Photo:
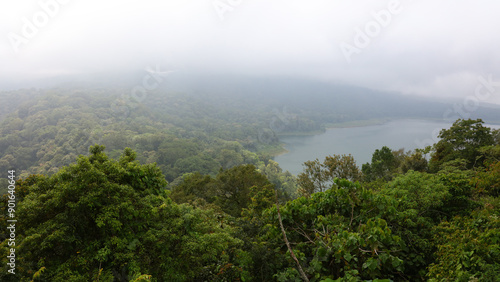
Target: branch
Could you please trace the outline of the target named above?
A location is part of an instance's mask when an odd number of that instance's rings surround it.
[[[350,228],[354,219],[354,204],[352,204],[351,209],[351,217],[349,225]]]
[[[276,200],[276,204],[278,216],[279,221],[281,230],[286,244],[291,256],[295,261],[298,267],[298,269],[304,281],[309,282],[309,280],[303,270],[297,258],[294,254],[286,235],[283,225],[280,213],[278,201],[278,198],[276,190],[275,189]]]
[[[299,227],[294,228],[292,229],[294,230],[300,234],[307,238],[310,243],[315,244],[315,243],[306,233],[306,232]]]

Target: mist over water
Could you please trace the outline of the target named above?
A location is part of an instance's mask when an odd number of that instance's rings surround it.
[[[327,155],[340,154],[351,154],[355,159],[358,166],[361,167],[363,163],[371,162],[372,155],[375,150],[385,146],[395,150],[402,148],[406,151],[418,148],[420,144],[431,145],[425,142],[432,140],[435,142],[438,140],[437,135],[441,129],[448,128],[452,125],[452,123],[423,120],[396,120],[379,125],[345,128],[338,128],[328,129],[325,133],[311,136],[284,136],[279,139],[286,144],[285,148],[290,152],[275,157],[275,161],[277,161],[283,170],[287,170],[296,175],[304,170],[302,164],[306,161],[317,158],[322,162]],[[500,128],[500,125],[486,125],[493,128]]]

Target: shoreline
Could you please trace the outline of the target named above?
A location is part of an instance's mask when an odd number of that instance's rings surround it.
[[[338,123],[336,123],[328,125],[326,129],[347,128],[363,127],[368,126],[383,125],[387,123],[395,121],[410,120],[419,120],[437,122],[447,122],[442,119],[432,118],[411,117],[407,117],[405,118],[386,118],[374,119],[360,120]]]
[[[281,141],[279,145],[274,145],[271,147],[267,147],[267,148],[263,150],[259,150],[260,152],[261,153],[270,155],[273,158],[277,156],[285,154],[290,152],[285,148],[285,146],[286,144],[282,142]]]
[[[301,136],[311,136],[318,135],[324,133],[328,130],[332,129],[349,128],[363,127],[372,126],[382,125],[388,123],[392,121],[401,120],[426,120],[439,122],[439,120],[430,118],[426,119],[420,118],[404,118],[400,119],[394,118],[379,118],[381,119],[376,119],[358,120],[346,122],[337,123],[329,124],[325,125],[325,129],[321,131],[299,132],[294,132],[279,134],[278,137]],[[289,150],[285,148],[286,143],[280,142],[281,149],[277,150],[273,150],[272,152],[268,152],[273,158],[282,155],[289,153]]]
[[[365,127],[363,126],[381,125],[391,121],[394,119],[371,119],[369,120],[362,120],[342,123],[338,123],[327,125],[324,130],[319,131],[303,132],[294,132],[282,134],[277,135],[280,137],[285,136],[285,137],[290,136],[311,136],[318,135],[324,133],[329,129],[344,128]],[[274,158],[291,152],[285,147],[286,143],[280,142],[281,149],[277,150],[273,150],[273,152],[268,153]]]
[[[290,151],[285,148],[283,144],[282,146],[282,150],[272,155],[273,158],[279,156],[289,153]]]
[[[385,118],[387,119],[377,119],[359,120],[344,122],[330,124],[326,125],[326,129],[347,128],[363,127],[367,126],[380,125],[390,122],[396,119]]]
[[[447,122],[443,120],[435,118],[417,118],[419,117],[412,118],[406,117],[408,118],[385,118],[375,119],[359,120],[329,124],[325,125],[325,130],[321,131],[299,132],[291,132],[277,135],[280,137],[299,136],[313,136],[325,133],[327,130],[334,129],[352,128],[373,126],[377,126],[386,124],[394,121],[409,120],[421,120],[433,122]],[[276,149],[269,153],[273,158],[279,156],[286,154],[290,152],[286,147],[286,143],[280,142],[280,149]],[[491,122],[488,124],[495,125],[500,125],[500,123]]]

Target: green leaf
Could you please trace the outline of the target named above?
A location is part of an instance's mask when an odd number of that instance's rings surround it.
[[[345,260],[349,262],[350,262],[353,256],[349,253],[346,253],[344,256]]]

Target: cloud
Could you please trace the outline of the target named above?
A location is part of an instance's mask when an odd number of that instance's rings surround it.
[[[183,65],[191,72],[232,73],[267,75],[293,75],[404,93],[430,96],[459,97],[470,95],[479,76],[491,75],[500,79],[499,63],[500,53],[496,27],[500,26],[500,19],[496,14],[500,7],[500,2],[492,0],[481,1],[423,0],[419,1],[401,0],[354,1],[246,0],[112,0],[106,1],[40,0],[36,1],[3,1],[0,5],[0,77],[24,81],[29,84],[30,79],[66,74],[142,69],[149,65]],[[348,61],[341,47],[343,43],[357,48]],[[11,42],[13,34],[22,38],[16,49]],[[360,45],[360,31],[369,42]],[[22,34],[30,31],[30,25],[34,25],[29,38]],[[48,16],[45,24],[43,13]]]

